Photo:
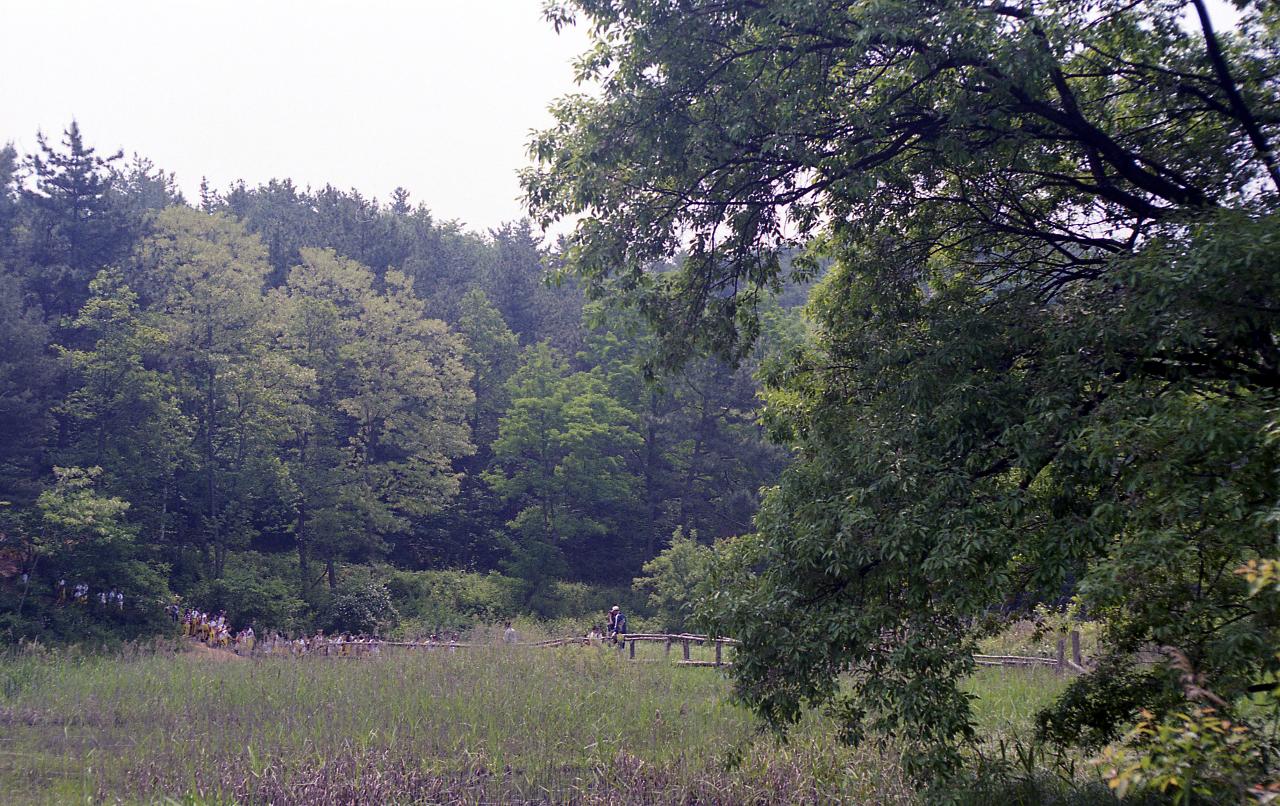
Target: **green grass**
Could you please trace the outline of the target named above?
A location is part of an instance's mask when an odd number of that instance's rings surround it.
[[[158,653],[127,656],[11,656],[0,663],[0,799],[15,803],[127,802],[254,803],[511,802],[784,803],[807,802],[905,803],[914,798],[891,752],[838,746],[832,725],[818,715],[805,721],[785,746],[759,734],[751,715],[728,700],[729,685],[719,670],[627,661],[621,653],[581,647],[538,650],[499,648],[458,651],[405,650],[367,659],[285,658],[218,662],[190,655]],[[969,682],[982,731],[1001,737],[1025,734],[1032,714],[1063,683],[1039,670],[984,670]]]

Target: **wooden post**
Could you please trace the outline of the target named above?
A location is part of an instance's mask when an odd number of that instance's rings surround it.
[[[1072,660],[1076,666],[1082,666],[1081,643],[1080,633],[1076,630],[1070,631],[1071,651]]]
[[[722,644],[718,639],[715,643],[715,665],[718,667],[722,665]]]
[[[668,659],[671,651],[672,639],[668,636],[665,641],[665,653]]]
[[[634,639],[629,642],[629,658],[635,660],[636,644],[637,642]]]
[[[1060,671],[1065,669],[1065,654],[1066,638],[1059,638],[1057,643],[1056,656],[1057,665]]]
[[[689,639],[682,639],[682,646],[683,658],[686,662],[690,659],[690,643]]]

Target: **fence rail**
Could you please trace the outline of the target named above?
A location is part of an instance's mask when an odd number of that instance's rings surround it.
[[[978,654],[973,655],[975,663],[982,666],[1013,666],[1018,667],[1043,666],[1065,672],[1084,673],[1088,671],[1082,658],[1080,633],[1073,629],[1068,636],[1058,639],[1055,656],[986,655]],[[1068,657],[1068,642],[1070,653]]]
[[[618,642],[627,653],[629,659],[636,659],[636,645],[642,643],[660,643],[664,645],[665,654],[669,657],[673,646],[681,646],[681,657],[676,664],[690,666],[729,666],[732,662],[724,660],[724,646],[735,646],[740,643],[736,639],[686,633],[677,634],[657,633],[627,633]],[[519,644],[524,647],[548,648],[575,645],[601,644],[612,639],[594,639],[583,637],[571,637]],[[691,649],[693,645],[702,646],[714,644],[714,661],[696,660],[691,657]]]
[[[607,643],[619,645],[619,649],[626,651],[629,659],[636,660],[636,645],[642,643],[662,643],[669,659],[673,645],[681,647],[681,656],[676,665],[721,667],[733,665],[724,656],[724,646],[736,646],[739,641],[729,638],[713,638],[705,635],[689,634],[636,633],[626,635],[616,642],[611,639],[599,638],[595,639],[579,636],[531,642],[519,642],[516,646],[530,648],[552,648],[570,646],[603,646]],[[469,649],[492,645],[449,641],[379,641],[328,643],[308,648],[306,654],[336,657],[361,657],[386,647],[439,651],[452,651]],[[714,661],[691,658],[691,646],[714,645]],[[288,654],[291,648],[287,645],[282,648],[282,654]]]
[[[673,647],[679,646],[681,654],[675,665],[698,667],[727,667],[733,664],[724,658],[724,647],[736,647],[741,642],[732,638],[692,634],[637,633],[625,635],[618,643],[629,659],[636,660],[636,645],[642,643],[663,643],[665,657],[669,662]],[[1055,656],[1038,656],[1005,654],[997,655],[977,654],[972,657],[979,666],[1046,667],[1064,672],[1085,673],[1087,669],[1081,654],[1080,633],[1072,630],[1068,636],[1058,639]],[[378,641],[374,642],[331,643],[312,648],[308,653],[328,656],[357,657],[368,654],[376,648],[389,647],[430,650],[460,650],[492,645],[460,642],[418,641]],[[576,636],[532,642],[519,642],[516,646],[530,648],[550,648],[587,645],[602,646],[613,639],[595,639]],[[714,645],[714,660],[692,658],[692,646]]]

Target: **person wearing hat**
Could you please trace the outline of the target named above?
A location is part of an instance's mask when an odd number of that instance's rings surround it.
[[[627,624],[625,615],[618,605],[612,607],[609,615],[608,624],[609,637],[620,647],[624,645]]]

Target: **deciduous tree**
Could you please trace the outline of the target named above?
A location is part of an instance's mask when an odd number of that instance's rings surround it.
[[[1233,30],[1216,30],[1206,3],[905,1],[841,4],[803,0],[611,4],[581,0],[549,10],[557,25],[585,16],[595,39],[579,70],[602,87],[598,97],[570,96],[553,108],[559,124],[535,136],[530,150],[539,165],[523,174],[531,211],[544,222],[575,215],[565,261],[593,294],[626,293],[651,317],[677,363],[690,345],[742,356],[756,331],[758,303],[780,281],[784,254],[797,246],[836,263],[814,302],[815,344],[775,377],[769,422],[797,448],[798,461],[762,506],[758,543],[740,543],[705,614],[713,626],[745,641],[733,668],[739,694],[777,727],[793,722],[812,704],[834,704],[855,739],[868,724],[901,736],[910,768],[925,775],[952,770],[973,724],[959,681],[973,669],[970,654],[996,607],[1074,589],[1103,621],[1117,661],[1148,641],[1180,646],[1231,700],[1278,671],[1269,641],[1276,615],[1253,606],[1231,568],[1275,544],[1264,514],[1277,496],[1274,449],[1264,438],[1265,414],[1280,392],[1275,254],[1280,175],[1277,163],[1277,17],[1271,3],[1239,2],[1244,17]],[[1155,691],[1132,691],[1113,713],[1109,731]],[[688,253],[678,271],[650,271],[682,250]],[[1156,688],[1177,694],[1176,672],[1166,671]]]

